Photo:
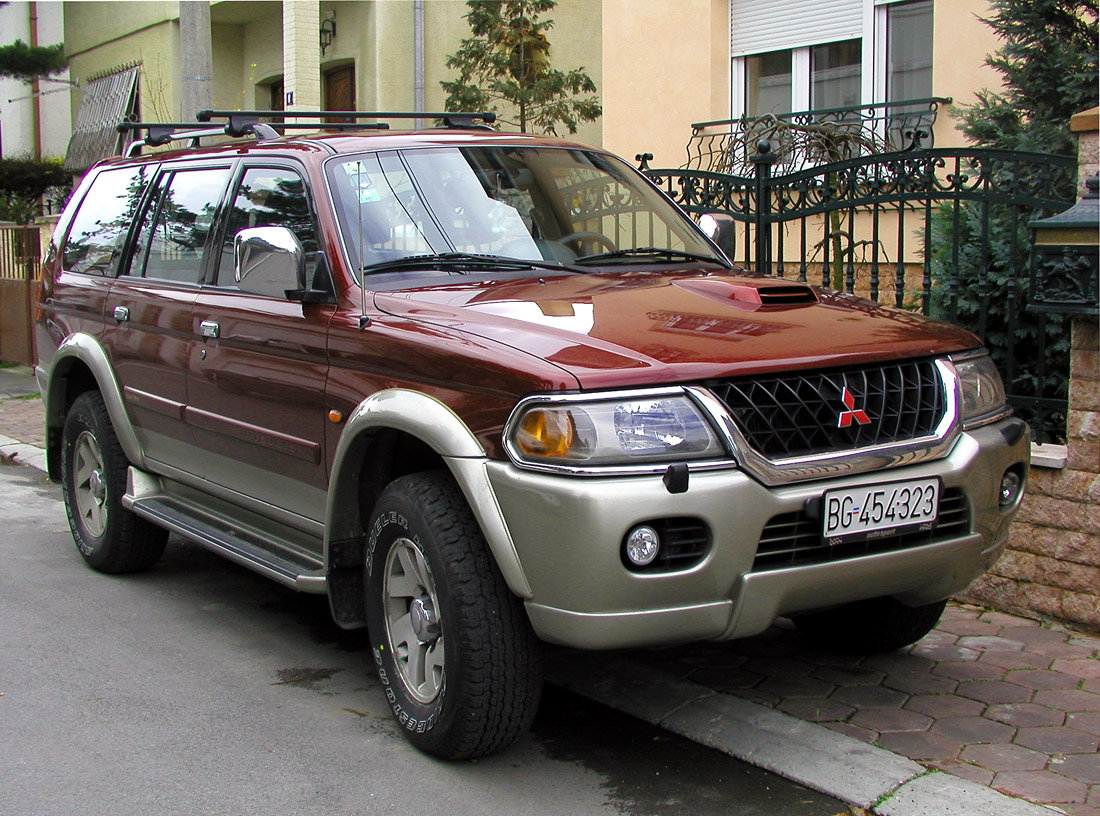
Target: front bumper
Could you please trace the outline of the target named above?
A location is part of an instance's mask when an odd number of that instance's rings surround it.
[[[1017,504],[1004,509],[998,505],[999,486],[1005,470],[1018,465],[1026,474],[1030,436],[1021,420],[1011,418],[962,434],[946,458],[852,476],[767,487],[740,470],[692,472],[687,493],[670,494],[659,476],[571,477],[521,470],[506,462],[488,462],[488,476],[532,594],[526,605],[535,632],[546,641],[582,648],[616,648],[748,636],[765,630],[775,618],[886,594],[913,605],[935,602],[962,590],[1000,556]],[[802,510],[808,502],[835,488],[923,477],[940,477],[944,488],[960,488],[970,507],[970,533],[906,549],[823,563],[753,572],[753,562],[762,530],[773,516]],[[702,561],[684,572],[638,573],[625,568],[620,555],[621,540],[633,526],[653,519],[684,516],[700,518],[712,531],[712,545]]]

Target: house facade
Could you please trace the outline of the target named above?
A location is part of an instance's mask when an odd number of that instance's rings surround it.
[[[978,19],[989,10],[987,0],[646,0],[559,0],[550,37],[554,65],[567,68],[583,67],[597,86],[605,114],[597,122],[583,123],[575,137],[629,157],[644,150],[654,154],[653,166],[682,166],[692,123],[813,109],[863,106],[937,97],[969,102],[982,87],[996,87],[998,78],[982,61],[997,45],[993,32]],[[468,33],[465,4],[454,0],[254,0],[250,2],[210,2],[210,100],[215,109],[281,109],[438,110],[444,105],[440,81],[454,76],[445,61]],[[191,120],[193,113],[181,110],[183,71],[179,17],[189,3],[153,0],[146,2],[11,3],[2,12],[14,17],[46,6],[60,18],[72,78],[81,84],[70,93],[71,114],[78,127],[109,127],[108,121],[80,122],[81,107],[159,121]],[[960,144],[951,118],[940,115],[935,125],[936,145]],[[9,122],[9,107],[1,108],[5,128],[27,130]]]

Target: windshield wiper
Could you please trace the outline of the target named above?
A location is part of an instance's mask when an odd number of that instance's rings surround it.
[[[413,255],[369,265],[362,269],[365,274],[407,269],[440,268],[461,272],[480,269],[507,270],[541,269],[579,273],[587,273],[591,271],[555,262],[468,253],[453,252]]]
[[[724,266],[728,266],[724,261],[716,257],[674,249],[655,247],[637,247],[621,249],[583,256],[576,259],[575,263],[582,264],[623,259],[627,260],[640,259],[667,260],[689,260],[707,262]]]

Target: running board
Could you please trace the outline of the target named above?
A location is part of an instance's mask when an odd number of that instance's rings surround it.
[[[269,532],[231,522],[210,509],[181,496],[165,494],[159,478],[131,467],[128,476],[128,490],[122,501],[123,505],[139,516],[180,535],[237,563],[298,591],[314,594],[326,594],[327,582],[322,562],[291,550],[290,543]],[[274,552],[273,545],[277,546],[283,552]]]

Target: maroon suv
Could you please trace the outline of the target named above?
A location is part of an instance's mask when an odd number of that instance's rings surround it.
[[[598,649],[734,638],[759,633],[781,615],[833,648],[881,651],[912,643],[935,625],[945,602],[999,557],[1027,475],[1029,432],[1006,404],[1000,378],[978,339],[967,331],[857,298],[735,268],[711,239],[631,166],[601,150],[562,140],[505,134],[478,127],[399,132],[346,131],[289,136],[237,123],[257,137],[179,149],[105,161],[87,173],[58,224],[41,287],[37,372],[47,408],[49,475],[61,482],[73,536],[86,562],[104,572],[134,571],[156,563],[171,530],[297,590],[326,595],[341,627],[368,627],[378,673],[392,711],[412,743],[440,757],[471,757],[501,748],[526,730],[541,687],[539,640]],[[148,144],[180,137],[150,130]]]

